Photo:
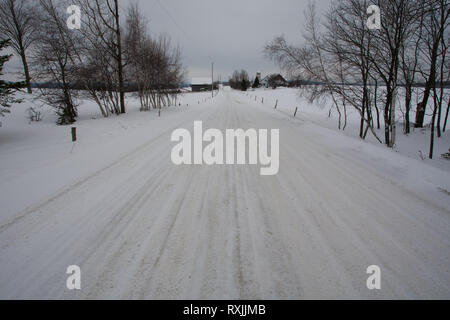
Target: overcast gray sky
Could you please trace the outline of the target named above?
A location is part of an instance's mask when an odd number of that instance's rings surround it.
[[[308,0],[120,0],[120,6],[124,11],[130,2],[138,2],[143,14],[149,19],[149,31],[153,34],[165,33],[170,36],[175,44],[181,45],[183,56],[183,63],[188,71],[187,81],[194,77],[210,76],[211,61],[215,63],[215,75],[221,75],[223,80],[227,80],[234,69],[246,69],[252,78],[258,70],[264,74],[281,71],[272,62],[264,57],[262,50],[265,43],[277,35],[284,34],[289,41],[300,42],[304,19],[303,13],[308,4]],[[317,10],[319,14],[327,9],[330,0],[315,0]],[[20,71],[20,62],[17,58],[13,60],[8,69],[14,69]],[[124,14],[121,21],[125,20]]]
[[[124,8],[128,2],[137,1],[142,9],[143,14],[150,19],[149,28],[151,32],[157,34],[162,32],[167,34],[182,47],[183,61],[189,72],[188,78],[200,76],[209,76],[212,60],[215,65],[215,74],[221,74],[223,79],[227,79],[235,69],[246,69],[252,78],[258,70],[264,74],[280,71],[272,62],[264,57],[262,51],[264,44],[276,35],[284,34],[291,41],[300,41],[303,24],[303,13],[308,4],[308,0],[159,0],[122,0]],[[316,0],[317,11],[322,12],[327,9],[330,0]]]

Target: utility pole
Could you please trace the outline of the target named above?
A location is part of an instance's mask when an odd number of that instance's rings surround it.
[[[214,76],[213,78],[214,74],[214,63],[212,63],[212,97],[214,97]]]

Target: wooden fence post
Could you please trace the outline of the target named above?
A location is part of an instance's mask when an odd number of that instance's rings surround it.
[[[72,142],[75,142],[77,139],[76,131],[76,127],[72,127],[71,130],[72,138]]]
[[[276,100],[276,103],[274,108],[276,109],[278,104],[278,100]]]

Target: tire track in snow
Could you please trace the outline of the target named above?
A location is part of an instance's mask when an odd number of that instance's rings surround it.
[[[171,127],[157,136],[149,140],[132,151],[118,158],[108,165],[98,170],[74,183],[64,188],[60,191],[32,207],[26,209],[19,213],[9,221],[1,225],[0,226],[0,233],[7,228],[31,214],[36,212],[77,188],[81,187],[85,183],[108,171],[120,166],[125,162],[136,157],[141,153],[146,153],[149,145],[154,144],[157,140],[162,138],[175,129],[181,127],[185,124],[190,124],[193,120],[183,120],[176,125]],[[211,110],[202,111],[202,114],[210,114]]]
[[[446,211],[414,197],[412,193],[369,170],[363,164],[317,142],[306,124],[275,117],[240,102],[240,97],[233,93],[224,93],[199,119],[194,115],[180,125],[192,125],[193,120],[204,120],[204,127],[227,128],[280,128],[280,173],[273,177],[260,177],[259,166],[173,166],[168,158],[171,147],[168,138],[171,128],[109,167],[50,201],[44,202],[31,214],[3,227],[0,233],[0,264],[2,268],[0,297],[101,298],[212,299],[267,298],[283,299],[304,298],[376,298],[449,297],[449,220]],[[83,270],[82,291],[77,293],[61,291],[65,284],[65,266],[77,256]],[[374,262],[382,266],[382,290],[376,294],[365,289],[365,268]]]

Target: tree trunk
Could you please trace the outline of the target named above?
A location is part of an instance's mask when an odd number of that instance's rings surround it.
[[[392,93],[391,109],[390,113],[390,117],[391,123],[390,121],[391,139],[389,145],[392,149],[395,145],[396,141],[396,104],[397,92],[398,88],[396,87],[395,87]]]
[[[441,131],[441,123],[442,107],[443,93],[444,89],[441,82],[440,92],[440,96],[438,100],[438,106],[437,123],[437,136],[440,138],[442,134]]]
[[[363,138],[364,130],[364,115],[365,111],[363,108],[361,115],[360,125],[360,129],[359,134],[360,138]]]
[[[380,129],[380,114],[378,106],[378,82],[375,78],[375,85],[374,102],[374,106],[376,111],[377,117],[377,129]]]
[[[388,86],[386,96],[386,102],[384,108],[384,115],[385,135],[385,143],[389,148],[391,145],[391,114],[392,106],[391,108],[392,100],[392,92],[390,88]]]
[[[437,102],[436,100],[437,98],[435,94],[434,99],[434,107],[432,119],[431,124],[430,144],[429,157],[429,159],[433,159],[434,143],[434,139],[435,123],[437,111]]]
[[[437,129],[437,134],[440,139],[441,135],[441,123],[442,107],[444,96],[444,89],[445,91],[444,84],[444,71],[446,56],[446,49],[444,44],[442,50],[443,50],[442,59],[440,67],[440,87],[439,85],[440,90],[438,102],[439,104],[438,108]],[[443,43],[445,42],[445,38],[442,38]]]
[[[27,89],[27,91],[30,95],[32,93],[31,82],[31,78],[27,61],[26,56],[24,51],[22,55],[21,53],[21,58],[22,60],[25,77]]]
[[[381,125],[380,127],[380,113],[378,108],[375,103],[375,107],[377,116],[377,129],[380,129]]]
[[[410,112],[411,108],[412,92],[412,87],[409,83],[405,88],[406,93],[405,96],[405,125],[404,132],[405,134],[409,134],[410,132]]]
[[[122,48],[121,39],[120,26],[119,21],[120,23],[119,15],[118,0],[115,0],[115,10],[116,16],[115,14],[116,24],[117,47],[118,53],[118,72],[119,82],[120,104],[120,112],[122,113],[126,113],[125,105],[124,90],[123,68],[122,59]]]
[[[448,119],[450,104],[450,99],[449,99],[447,107],[446,114],[443,127],[443,132],[447,131],[446,130],[447,123]]]
[[[390,124],[389,115],[389,106],[385,106],[384,115],[385,136],[385,144],[389,146],[390,140],[390,131],[389,122]]]
[[[361,139],[364,139],[364,115],[366,112],[366,108],[368,108],[367,103],[367,89],[366,84],[364,81],[363,88],[363,93],[362,108],[361,113],[360,128],[359,135]]]
[[[422,102],[417,105],[416,117],[415,126],[417,128],[423,128],[424,119],[426,107],[428,102],[431,91],[436,85],[436,66],[440,41],[440,37],[434,40],[434,41],[430,59],[430,73],[425,86],[424,96]]]
[[[344,125],[342,130],[345,130],[347,125],[347,114],[346,105],[345,98],[343,103],[344,113]],[[448,113],[448,110],[447,111]]]

